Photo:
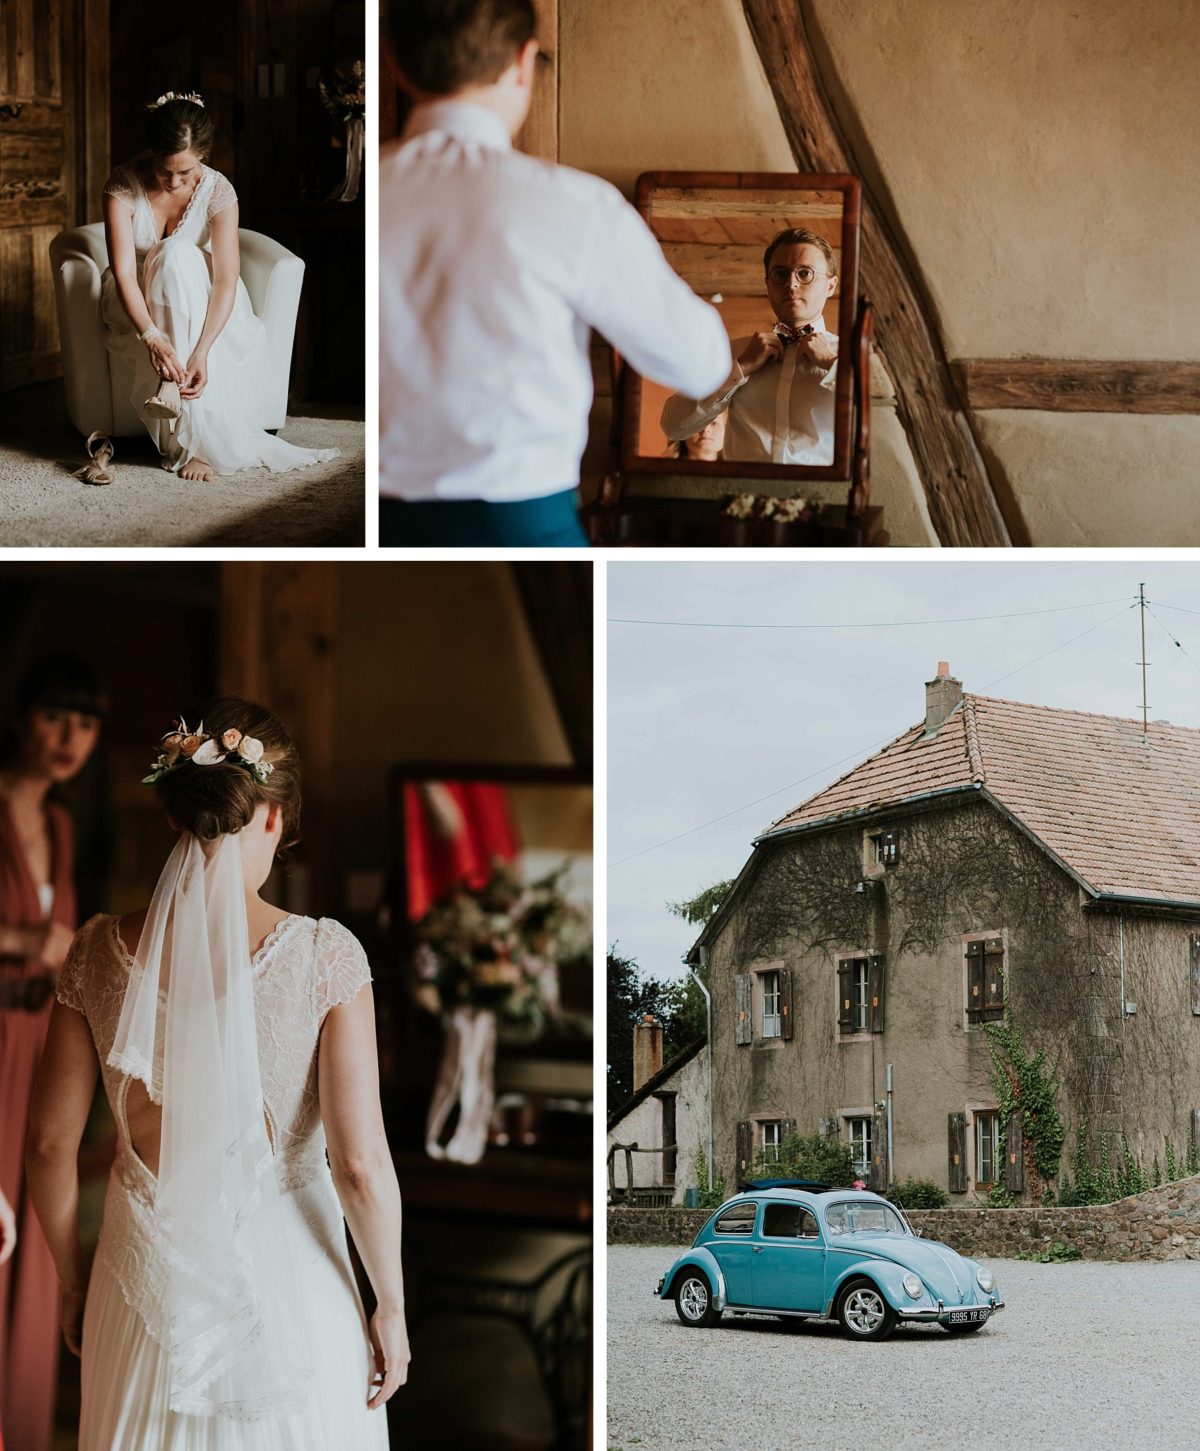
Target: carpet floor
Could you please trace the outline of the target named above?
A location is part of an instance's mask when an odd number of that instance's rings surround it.
[[[0,546],[233,546],[360,545],[364,544],[365,430],[361,420],[290,417],[280,436],[300,446],[340,449],[341,458],[275,475],[263,467],[216,478],[208,483],[187,482],[162,469],[150,438],[117,438],[111,486],[88,485],[71,476],[87,460],[81,441],[70,435],[78,450],[72,456],[65,430],[55,430],[40,449],[25,430],[0,429]]]

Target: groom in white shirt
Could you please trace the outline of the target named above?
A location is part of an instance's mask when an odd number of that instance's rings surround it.
[[[640,373],[698,397],[714,389],[729,372],[732,354],[720,317],[671,270],[649,228],[614,188],[593,176],[514,152],[511,143],[528,114],[538,53],[532,0],[392,0],[390,40],[407,86],[418,101],[400,140],[382,149],[380,169],[380,543],[386,545],[584,545],[575,495],[592,397],[590,330],[600,332]]]
[[[797,228],[779,232],[764,252],[766,296],[778,320],[770,332],[760,332],[733,341],[734,366],[722,384],[709,396],[672,396],[664,405],[660,424],[669,440],[687,439],[727,408],[728,420],[722,458],[726,460],[815,465],[834,462],[834,390],[839,339],[825,328],[822,311],[839,284],[835,260],[830,244],[815,232]]]

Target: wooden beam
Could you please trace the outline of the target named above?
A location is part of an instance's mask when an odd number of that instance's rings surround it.
[[[896,387],[898,415],[905,429],[928,500],[931,519],[941,542],[947,545],[1003,545],[1028,542],[1014,503],[1006,499],[1009,518],[1005,517],[972,428],[955,389],[930,302],[916,270],[909,265],[899,240],[899,229],[884,203],[864,181],[861,256],[862,290],[875,305],[875,337]],[[805,171],[863,174],[822,82],[809,41],[802,3],[779,4],[777,0],[743,0],[743,8],[799,169]]]
[[[1200,413],[1200,361],[1088,361],[1026,358],[1022,359],[965,359],[952,362],[952,370],[968,407],[973,410],[1026,409],[1062,412],[1110,412],[1130,414],[1171,415]]]

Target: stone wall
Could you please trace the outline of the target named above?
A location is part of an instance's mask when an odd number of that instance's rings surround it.
[[[1078,1249],[1086,1260],[1159,1260],[1200,1259],[1200,1175],[1110,1204],[1078,1208],[958,1209],[911,1211],[908,1216],[914,1227],[972,1258],[1011,1258],[1038,1253],[1058,1243]],[[687,1245],[704,1223],[710,1211],[674,1208],[641,1210],[618,1208],[608,1210],[608,1239],[611,1244]]]

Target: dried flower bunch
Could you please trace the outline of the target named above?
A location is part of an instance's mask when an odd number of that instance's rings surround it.
[[[747,493],[743,493],[730,498],[723,512],[728,516],[737,519],[758,519],[784,523],[803,522],[811,518],[814,512],[814,506],[801,497],[785,498]]]
[[[226,761],[246,768],[264,786],[275,767],[264,758],[264,746],[260,740],[244,735],[236,729],[226,730],[218,741],[204,731],[203,722],[193,731],[181,717],[175,729],[163,737],[161,750],[143,784],[154,785],[167,773],[189,763],[202,766],[216,765]]]
[[[565,964],[591,958],[591,925],[586,913],[568,901],[560,886],[566,867],[526,885],[515,867],[496,862],[488,882],[476,892],[464,888],[432,908],[417,926],[418,945],[414,957],[414,997],[430,1012],[449,1012],[456,1007],[474,1007],[494,1012],[502,1032],[536,1035],[559,1010],[558,969]]]
[[[335,117],[347,121],[363,117],[365,113],[365,67],[363,61],[356,61],[348,75],[335,68],[332,73],[333,79],[328,83],[324,80],[319,80],[318,87],[323,106]]]

